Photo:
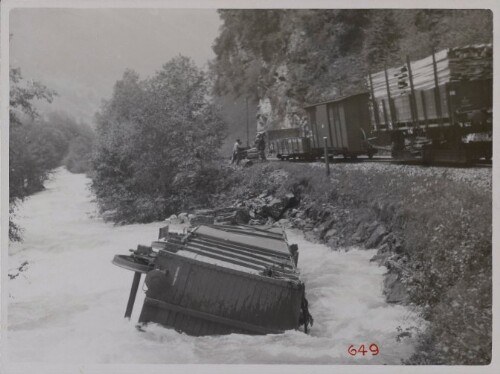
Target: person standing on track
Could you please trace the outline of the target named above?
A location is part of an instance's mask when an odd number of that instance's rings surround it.
[[[231,160],[231,164],[235,163],[235,161],[238,166],[241,159],[241,155],[243,150],[240,139],[237,139],[233,147],[233,151]]]
[[[265,154],[265,144],[264,133],[257,133],[257,134],[255,142],[255,146],[259,152],[259,155],[262,161],[267,161]]]

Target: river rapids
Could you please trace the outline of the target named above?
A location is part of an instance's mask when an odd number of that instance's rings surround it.
[[[17,213],[17,221],[24,229],[24,242],[12,244],[9,249],[8,273],[10,278],[4,291],[8,292],[7,359],[13,363],[142,364],[179,364],[183,363],[242,364],[398,364],[412,354],[415,344],[414,337],[397,338],[400,331],[418,324],[416,315],[409,307],[387,304],[382,294],[384,268],[369,262],[375,251],[356,249],[333,251],[325,246],[305,241],[301,233],[291,230],[286,233],[290,242],[299,244],[299,266],[314,323],[309,334],[298,331],[289,331],[279,335],[253,336],[240,335],[192,337],[152,324],[142,333],[135,328],[143,301],[142,278],[131,321],[123,318],[133,273],[111,264],[114,254],[126,254],[138,244],[151,244],[163,222],[117,226],[104,222],[99,216],[89,188],[89,179],[80,174],[73,174],[59,168],[46,184],[46,190],[32,196],[24,202]],[[367,347],[374,343],[378,345],[380,354],[350,355],[348,349],[350,345]]]

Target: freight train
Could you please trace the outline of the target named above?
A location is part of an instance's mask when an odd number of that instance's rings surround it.
[[[269,153],[280,159],[296,159],[313,160],[324,156],[324,150],[326,146],[329,156],[342,155],[346,157],[355,158],[359,155],[366,154],[371,158],[378,150],[367,142],[366,136],[370,131],[370,125],[367,92],[355,95],[344,97],[311,105],[305,107],[308,117],[308,126],[302,129],[293,129],[271,130],[267,132],[269,148]]]
[[[492,159],[492,98],[493,94],[492,73],[492,44],[483,44],[456,48],[449,48],[412,63],[408,57],[404,65],[367,75],[368,91],[327,101],[305,106],[308,122],[304,128],[273,130],[267,132],[270,155],[284,160],[291,159],[313,160],[324,156],[326,150],[329,158],[338,155],[353,158],[364,154],[370,158],[381,149],[390,150],[393,157],[398,159],[419,158],[426,162],[452,162],[465,163],[482,158]]]

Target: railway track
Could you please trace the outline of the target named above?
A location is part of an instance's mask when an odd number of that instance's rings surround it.
[[[430,166],[436,167],[471,168],[492,168],[492,160],[481,160],[465,164],[445,162],[436,162],[429,165],[420,159],[403,160],[390,158],[388,155],[387,157],[375,157],[371,158],[365,157],[359,157],[355,159],[336,157],[330,159],[330,164],[344,164],[367,163],[383,163],[401,165]],[[324,163],[324,159],[314,161],[294,160],[280,160],[276,158],[268,158],[269,161],[276,162],[287,162],[304,164],[317,163]]]

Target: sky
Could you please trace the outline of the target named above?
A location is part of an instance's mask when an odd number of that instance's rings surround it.
[[[92,124],[95,113],[99,108],[103,99],[111,98],[114,83],[120,78],[126,69],[133,69],[143,78],[153,75],[167,61],[180,54],[191,57],[200,68],[206,67],[207,61],[215,57],[211,47],[217,35],[221,22],[215,9],[59,9],[13,9],[10,14],[10,67],[19,67],[24,78],[37,80],[59,93],[52,104],[38,102],[37,107],[42,115],[52,111],[63,111],[82,121]]]

